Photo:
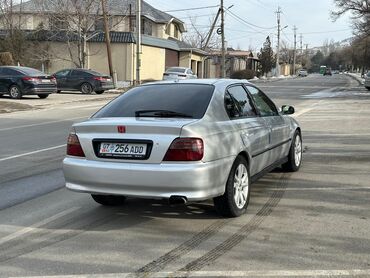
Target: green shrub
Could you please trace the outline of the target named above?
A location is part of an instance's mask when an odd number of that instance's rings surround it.
[[[253,79],[256,75],[255,71],[250,69],[246,69],[246,70],[237,71],[231,74],[230,78],[235,79]]]

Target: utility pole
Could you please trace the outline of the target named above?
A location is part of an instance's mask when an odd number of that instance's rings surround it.
[[[221,77],[224,78],[225,78],[226,74],[225,61],[225,35],[224,30],[225,32],[224,23],[224,0],[221,0],[221,36],[222,42],[221,59]]]
[[[280,21],[280,16],[282,12],[280,7],[279,5],[277,12],[276,10],[277,18],[278,29],[277,40],[277,45],[276,62],[276,75],[277,77],[280,76],[279,56],[280,48],[280,34],[281,30]]]
[[[202,47],[203,50],[205,50],[208,46],[210,40],[216,24],[221,12],[221,9],[219,9],[215,18],[212,25],[210,30],[207,36],[206,42],[205,43]]]
[[[108,60],[109,70],[110,75],[113,79],[115,84],[115,82],[116,82],[113,70],[112,59],[112,55],[110,41],[110,33],[109,29],[108,22],[106,7],[106,0],[101,0],[102,8],[104,23],[105,35],[105,39],[106,43]]]
[[[293,75],[297,74],[296,73],[296,48],[297,40],[296,42],[297,37],[296,34],[297,28],[294,24],[293,32],[294,30],[294,45],[293,60]]]
[[[140,76],[141,58],[141,0],[137,0],[136,7],[136,35],[137,33],[136,41],[136,84],[140,84],[141,82]]]
[[[308,44],[305,44],[306,51],[305,52],[306,63],[306,67],[307,67],[308,57]]]

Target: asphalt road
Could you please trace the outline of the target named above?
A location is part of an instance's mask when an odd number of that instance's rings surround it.
[[[85,277],[345,277],[370,277],[370,108],[370,93],[349,77],[342,75],[326,77],[312,75],[306,78],[257,83],[278,105],[291,104],[296,108],[295,116],[302,125],[305,151],[303,165],[299,172],[289,174],[276,170],[253,184],[250,204],[246,215],[235,219],[222,219],[215,212],[210,201],[186,206],[168,206],[165,202],[135,199],[130,199],[123,207],[105,208],[94,203],[88,195],[69,192],[63,188],[64,180],[60,169],[65,150],[66,137],[71,124],[89,116],[108,100],[62,104],[46,109],[0,114],[0,277],[46,276]]]

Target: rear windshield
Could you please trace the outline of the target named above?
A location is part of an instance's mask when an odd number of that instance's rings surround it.
[[[186,69],[182,68],[170,68],[165,72],[174,72],[181,73],[185,73]]]
[[[19,70],[27,75],[32,76],[42,76],[46,74],[38,70],[31,68],[22,67],[20,68],[19,69]]]
[[[148,85],[135,88],[131,90],[114,100],[95,114],[93,118],[114,117],[135,117],[139,111],[169,111],[180,114],[183,114],[195,119],[199,119],[203,117],[209,104],[211,98],[214,90],[214,85],[196,84],[159,84],[157,85]],[[150,113],[146,114],[142,113],[143,116],[150,116]]]

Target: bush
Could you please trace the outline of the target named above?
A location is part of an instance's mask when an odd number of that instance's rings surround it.
[[[254,70],[248,69],[245,70],[237,71],[231,74],[230,78],[235,79],[252,79],[254,78],[256,74]]]
[[[14,61],[11,53],[9,52],[1,52],[0,55],[0,64],[1,66],[5,66],[14,65]]]

